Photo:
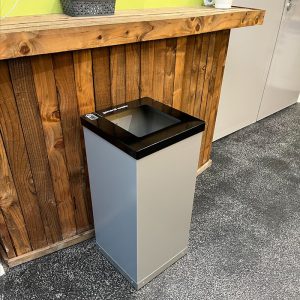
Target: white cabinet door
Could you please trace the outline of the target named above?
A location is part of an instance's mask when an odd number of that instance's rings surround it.
[[[273,57],[267,82],[263,96],[258,117],[259,120],[276,112],[297,102],[300,90],[300,0],[287,0],[285,4],[285,8],[279,33],[276,46]]]
[[[232,30],[222,89],[214,139],[218,139],[253,123],[256,121],[271,61],[279,29],[285,3],[285,0],[234,0],[233,4],[237,6],[254,7],[261,8],[266,10],[265,23],[261,26],[257,26]]]

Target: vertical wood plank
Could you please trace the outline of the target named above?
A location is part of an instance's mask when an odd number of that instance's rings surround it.
[[[77,97],[79,105],[79,111],[80,115],[81,115],[96,111],[95,110],[94,89],[93,80],[92,57],[91,50],[83,50],[79,51],[74,51],[73,53],[74,67],[76,87]]]
[[[209,46],[210,37],[209,33],[202,35],[202,44],[200,58],[200,62],[198,74],[197,85],[195,100],[194,107],[193,115],[199,118],[200,118],[200,110],[202,98],[202,95],[206,70],[207,59]]]
[[[162,102],[164,101],[164,79],[165,69],[166,47],[166,40],[159,40],[154,42],[154,60],[153,81],[153,90],[152,94],[154,99],[159,101]]]
[[[32,57],[31,61],[35,85],[44,134],[53,184],[57,205],[61,229],[63,238],[67,238],[76,234],[76,228],[74,206],[73,200],[71,196],[68,172],[66,164],[65,150],[61,125],[60,116],[57,98],[55,80],[53,72],[53,68],[52,59],[50,55]]]
[[[7,64],[5,61],[0,61],[0,123],[3,140],[5,147],[7,156],[16,188],[29,236],[31,245],[33,249],[45,247],[47,243],[35,188],[30,167],[29,160],[23,134],[20,120],[16,105]]]
[[[8,230],[6,224],[4,217],[0,208],[0,242],[8,258],[12,258],[16,256],[12,243]]]
[[[182,93],[182,87],[185,65],[186,55],[187,41],[187,37],[181,37],[177,39],[176,59],[175,70],[174,86],[173,101],[173,107],[177,109],[181,109]]]
[[[74,51],[73,53],[75,80],[77,94],[79,115],[83,115],[95,111],[94,89],[93,84],[92,56],[92,55],[90,50]],[[85,181],[86,201],[86,206],[89,224],[93,224],[93,220],[92,205],[90,187],[86,155],[84,144],[84,140],[83,131],[81,127],[81,140],[83,157],[84,169]]]
[[[194,49],[192,66],[191,73],[191,78],[189,94],[189,99],[188,99],[186,111],[190,114],[192,115],[194,112],[194,108],[196,100],[195,101],[198,80],[200,61],[201,54],[202,40],[202,35],[199,35],[195,36],[195,45]]]
[[[140,44],[138,43],[133,43],[135,44],[131,44],[125,45],[126,59],[126,101],[136,100],[136,99],[140,98],[140,75],[141,51]]]
[[[189,112],[190,102],[190,89],[192,73],[193,64],[193,60],[195,44],[195,36],[189,36],[187,40],[186,54],[185,61],[185,66],[183,74],[182,91],[181,110],[187,113]]]
[[[73,64],[72,53],[61,53],[53,55],[53,61],[54,71],[58,95],[58,99],[61,117],[61,121],[65,146],[67,165],[70,181],[71,192],[75,206],[75,213],[77,229],[78,234],[90,228],[87,212],[86,201],[86,191],[84,191],[85,184],[84,167],[81,138],[81,128],[78,108],[75,83],[74,78],[75,78]]]
[[[92,49],[93,73],[94,82],[95,102],[95,106],[96,110],[104,109],[112,105],[111,98],[111,92],[110,69],[110,47],[105,47],[103,48]]]
[[[209,160],[208,153],[208,146],[211,150],[212,137],[212,133],[211,128],[215,126],[211,123],[212,119],[211,115],[211,111],[214,104],[213,102],[216,101],[217,93],[221,92],[220,91],[222,78],[221,78],[223,67],[223,63],[225,62],[224,51],[226,52],[226,49],[224,49],[224,41],[223,32],[216,32],[215,35],[215,44],[213,53],[212,58],[212,65],[210,77],[207,84],[208,86],[206,100],[205,111],[203,110],[204,115],[204,119],[206,122],[206,129],[203,136],[203,142],[201,146],[200,161],[201,165],[205,164]],[[220,60],[224,60],[220,65]]]
[[[167,105],[172,106],[173,102],[174,85],[175,71],[176,57],[176,53],[177,39],[167,39],[166,42],[166,53],[165,64],[164,85],[164,91],[163,102]]]
[[[210,84],[210,79],[212,71],[213,64],[214,54],[216,39],[216,33],[211,33],[210,36],[208,52],[206,68],[204,79],[204,82],[202,96],[200,110],[200,118],[204,120],[205,120],[206,113],[206,109],[208,97],[209,88]]]
[[[218,49],[214,56],[214,62],[215,60],[214,66],[216,69],[216,73],[214,83],[210,90],[209,95],[209,99],[210,103],[208,116],[207,117],[208,123],[206,139],[203,156],[203,161],[204,163],[208,161],[210,157],[214,132],[216,119],[220,96],[223,77],[226,58],[230,34],[230,30],[223,31],[217,32],[216,41],[217,46],[218,44]]]
[[[151,42],[143,42],[141,45],[141,97],[152,97],[153,99],[153,85],[154,63],[154,41],[149,41]]]
[[[14,246],[15,251],[17,255],[21,255],[30,251],[31,251],[31,248],[24,220],[20,206],[19,201],[9,165],[6,154],[2,137],[1,133],[0,136],[0,199],[0,212],[2,209],[3,217],[6,222],[7,228]]]
[[[62,239],[61,231],[53,188],[47,156],[46,148],[41,121],[38,108],[38,103],[34,86],[34,82],[30,60],[29,58],[22,58],[9,61],[10,72],[21,122],[25,139],[26,147],[29,155],[29,159],[35,184],[44,225],[47,238],[49,244],[54,243]]]
[[[110,66],[111,86],[111,90],[112,104],[115,105],[121,104],[125,102],[126,96],[126,92],[125,94],[126,88],[125,80],[126,76],[126,63],[125,48],[124,44],[119,46],[115,46],[111,48],[110,55]]]
[[[205,130],[203,134],[201,147],[200,149],[199,162],[199,166],[200,168],[206,162],[203,160],[203,156],[206,143],[207,130],[209,125],[207,122],[208,121],[207,114],[207,108],[208,98],[209,88],[211,83],[211,79],[214,59],[214,55],[216,40],[216,33],[210,33],[210,35],[208,51],[207,59],[206,68],[204,79],[203,89],[202,93],[200,111],[200,118],[206,122]]]

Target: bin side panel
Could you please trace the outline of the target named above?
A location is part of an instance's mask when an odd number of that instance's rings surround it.
[[[188,241],[196,178],[197,163],[202,134],[200,133],[137,161],[137,176],[138,198],[137,208],[138,248],[138,285],[142,285],[162,271],[177,257],[186,250]]]
[[[92,198],[96,240],[102,251],[120,270],[123,274],[135,282],[137,274],[137,240],[136,236],[137,232],[136,201],[136,160],[109,143],[89,130],[84,127],[84,133],[86,148]]]

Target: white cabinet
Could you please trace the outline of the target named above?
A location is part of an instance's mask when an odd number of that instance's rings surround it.
[[[255,7],[266,9],[266,13],[264,25],[248,28],[237,29],[232,31],[231,36],[223,83],[214,139],[218,139],[251,124],[256,122],[272,58],[285,4],[285,0],[234,0],[234,6]],[[300,26],[299,24],[294,26]]]
[[[261,119],[297,102],[300,90],[300,0],[287,0],[285,7],[278,37],[268,77],[259,112],[258,119]]]

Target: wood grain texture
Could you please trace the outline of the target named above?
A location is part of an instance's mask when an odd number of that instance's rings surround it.
[[[86,199],[86,191],[84,191],[85,184],[84,171],[84,165],[81,140],[81,127],[80,123],[76,92],[75,79],[73,64],[72,53],[61,53],[53,56],[54,72],[58,94],[58,98],[65,146],[66,158],[72,195],[75,206],[75,215],[78,234],[90,228],[91,224],[89,224],[87,210]]]
[[[10,236],[9,231],[8,231],[6,222],[3,215],[2,211],[0,209],[0,243],[2,246],[8,258],[12,258],[16,256]]]
[[[175,73],[176,55],[177,39],[169,39],[167,40],[166,41],[165,65],[164,76],[164,88],[163,103],[172,107],[173,101],[174,83]]]
[[[93,221],[88,174],[82,129],[78,116],[97,110],[105,109],[112,105],[119,104],[144,96],[148,96],[206,120],[206,129],[203,135],[199,164],[199,170],[209,165],[212,140],[230,31],[215,32],[101,48],[24,58],[0,62],[0,126],[3,137],[4,157],[7,161],[6,171],[0,170],[0,177],[11,172],[11,185],[0,186],[1,196],[8,192],[14,195],[13,206],[4,206],[0,199],[0,211],[2,215],[2,236],[6,236],[6,250],[14,257],[8,260],[12,264],[17,264],[50,252],[64,245],[64,241],[75,240],[77,236],[93,228]],[[48,191],[47,182],[52,181],[53,193],[53,204],[58,211],[48,210],[49,217],[45,218],[39,207],[50,194],[40,193],[41,184],[35,184],[45,177],[44,191]],[[31,250],[22,245],[16,247],[18,235],[26,236],[21,232],[22,224],[13,227],[17,219],[21,220],[22,216],[28,234]],[[57,220],[62,239],[56,242],[49,238],[48,219],[52,218]],[[26,248],[27,253],[21,255],[17,247]],[[11,77],[6,65],[10,65]],[[20,233],[14,232],[17,227]],[[44,227],[43,220],[47,222]],[[37,157],[37,152],[42,158]]]
[[[41,257],[55,252],[69,247],[87,240],[93,238],[95,235],[94,229],[92,229],[76,235],[65,239],[64,240],[43,248],[38,249],[34,251],[9,259],[4,253],[3,258],[8,267],[12,268],[24,263]]]
[[[191,71],[190,85],[189,92],[189,99],[187,103],[186,111],[193,116],[196,99],[196,92],[197,88],[199,71],[201,55],[201,51],[203,39],[203,35],[199,35],[195,37],[195,42],[193,56]]]
[[[26,147],[29,155],[29,159],[36,189],[44,225],[46,236],[49,244],[56,242],[62,239],[61,231],[54,193],[47,155],[45,140],[43,134],[41,121],[38,107],[38,103],[34,86],[34,81],[30,61],[27,57],[19,60],[12,60],[9,62],[10,72],[14,89],[15,96],[24,135]]]
[[[203,158],[202,164],[206,163],[210,158],[210,156],[212,145],[213,137],[219,103],[220,96],[223,77],[228,46],[230,34],[230,30],[226,30],[221,32],[218,32],[216,38],[216,42],[219,48],[214,57],[215,61],[216,74],[215,76],[213,89],[210,90],[210,96],[209,100],[210,105],[210,109],[208,114],[206,142],[204,149]]]
[[[129,44],[125,46],[126,58],[126,90],[125,88],[126,94],[126,101],[136,100],[136,99],[140,98],[140,76],[141,70],[140,72],[141,66],[141,50],[140,45],[139,43],[135,43],[133,44]]]
[[[216,33],[211,33],[209,39],[209,45],[208,49],[206,65],[204,78],[203,85],[203,89],[201,95],[200,108],[199,115],[200,119],[205,120],[206,124],[205,130],[203,134],[199,157],[199,167],[201,166],[205,163],[203,159],[203,155],[205,146],[207,141],[206,138],[207,134],[207,130],[209,125],[207,122],[207,114],[209,111],[207,108],[208,103],[208,99],[209,89],[211,82],[212,71],[214,60],[213,61],[215,48],[216,40]]]
[[[0,52],[0,59],[12,58],[25,56],[101,47],[177,37],[216,31],[228,29],[262,24],[265,12],[261,10],[242,8],[234,8],[226,10],[205,7],[195,8],[182,8],[170,9],[135,10],[106,17],[72,18],[62,15],[25,17],[21,18],[8,18],[1,22],[0,29],[2,33],[0,37],[0,42],[2,46]]]
[[[92,57],[91,50],[84,50],[78,51],[73,52],[74,67],[76,88],[77,97],[79,105],[79,114],[81,115],[96,111],[95,110],[94,89],[93,78],[93,74]]]
[[[193,58],[194,54],[195,42],[195,36],[191,36],[187,38],[187,40],[184,69],[183,73],[182,92],[180,109],[185,112],[189,114],[190,100],[190,88],[192,76]]]
[[[73,54],[74,66],[75,78],[75,82],[77,94],[78,106],[79,114],[82,115],[96,111],[95,110],[94,90],[93,83],[92,56],[91,50],[83,50],[81,51],[75,51]],[[89,224],[93,224],[92,203],[90,194],[90,188],[88,172],[86,154],[84,145],[84,141],[83,130],[81,130],[81,141],[83,158],[84,170],[84,176],[85,180],[83,181],[85,185],[84,187],[86,198],[86,205],[87,213]]]
[[[205,77],[207,65],[207,61],[208,51],[210,43],[210,34],[203,34],[202,37],[202,42],[200,58],[198,74],[197,82],[196,87],[196,91],[193,115],[199,118],[200,118],[200,112],[202,96]]]
[[[21,255],[30,251],[31,251],[31,248],[29,239],[19,201],[9,165],[4,146],[1,133],[0,135],[0,200],[0,210],[3,215],[3,221],[5,218],[5,221],[9,235],[15,250],[16,255]],[[9,245],[6,245],[7,248],[10,249]],[[3,240],[6,241],[7,237]]]
[[[50,55],[41,56],[33,57],[31,61],[33,70],[35,86],[43,129],[46,145],[50,168],[59,217],[62,234],[63,239],[76,234],[76,226],[73,200],[71,196],[69,178],[66,162],[64,142],[56,91],[55,79],[54,77],[52,59]]]
[[[110,66],[110,50],[107,46],[107,48],[101,48],[92,50],[93,68],[94,85],[95,97],[95,106],[96,110],[104,109],[112,105],[111,94],[111,89]]]
[[[0,61],[0,124],[3,141],[17,192],[19,199],[30,240],[31,245],[33,249],[36,249],[47,246],[47,242],[44,230],[44,226],[42,220],[37,195],[34,184],[28,155],[22,130],[21,122],[15,101],[13,90],[7,64],[5,61]]]
[[[126,46],[122,45],[120,46],[112,47],[110,53],[110,72],[111,88],[111,92],[112,104],[115,105],[121,104],[125,102],[126,96],[126,85],[125,81],[126,75],[126,67],[125,63],[126,59],[125,51],[125,47]]]
[[[153,86],[154,66],[154,62],[155,60],[154,55],[155,43],[151,41],[152,42],[146,42],[141,44],[141,97],[151,97],[153,93]]]
[[[159,40],[155,42],[154,49],[154,59],[153,80],[153,84],[151,96],[156,100],[163,102],[164,100],[164,81],[165,69],[166,47],[166,40]]]
[[[201,146],[200,159],[200,165],[205,164],[209,159],[209,155],[212,143],[213,133],[214,124],[216,115],[216,109],[213,108],[218,104],[219,100],[222,79],[227,50],[228,41],[229,37],[229,31],[222,31],[214,34],[215,36],[214,51],[209,51],[208,59],[212,60],[211,65],[211,70],[209,78],[206,78],[205,82],[206,86],[205,93],[203,99],[203,109],[201,106],[201,112],[204,117],[206,124],[206,129],[203,135],[203,142]]]
[[[201,97],[200,114],[200,118],[204,120],[206,115],[206,110],[208,95],[209,90],[210,80],[213,64],[213,56],[215,48],[216,36],[215,32],[214,34],[210,34],[210,37],[208,50],[207,59],[203,84],[203,89]]]
[[[186,37],[182,37],[177,39],[176,59],[175,68],[174,84],[173,101],[173,107],[177,109],[181,108],[182,97],[183,89],[182,91],[182,86],[184,75],[185,64],[187,45],[187,39]]]

